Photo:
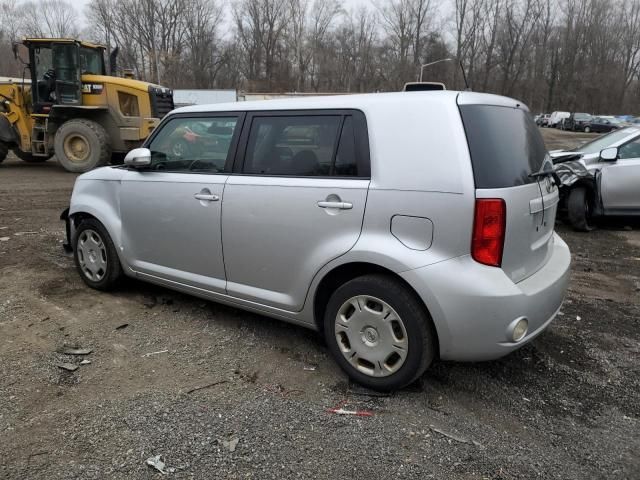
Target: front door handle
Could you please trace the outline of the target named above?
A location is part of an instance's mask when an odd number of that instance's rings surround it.
[[[219,196],[214,194],[213,194],[198,193],[194,195],[194,198],[201,201],[219,201]]]
[[[317,204],[319,208],[333,209],[348,210],[353,208],[353,204],[348,202],[332,201],[318,201]]]

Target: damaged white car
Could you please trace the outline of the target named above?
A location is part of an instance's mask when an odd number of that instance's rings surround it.
[[[562,207],[566,212],[568,221],[573,228],[580,231],[591,231],[594,227],[594,218],[605,216],[625,216],[640,215],[640,128],[628,127],[598,138],[571,151],[554,151],[550,152],[554,165],[556,180],[560,185]]]

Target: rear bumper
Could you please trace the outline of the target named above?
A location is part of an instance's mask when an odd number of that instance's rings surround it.
[[[517,349],[529,342],[544,331],[557,314],[562,304],[569,280],[571,259],[568,245],[555,233],[552,253],[546,264],[533,275],[516,284],[501,269],[482,265],[474,261],[468,256],[460,257],[426,267],[402,273],[403,278],[413,286],[429,308],[438,333],[441,358],[446,360],[475,361],[496,359]],[[529,325],[526,335],[520,341],[514,342],[510,335],[514,321],[525,316]]]

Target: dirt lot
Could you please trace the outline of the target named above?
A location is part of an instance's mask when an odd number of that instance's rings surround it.
[[[0,168],[0,478],[15,479],[148,479],[162,476],[144,464],[147,458],[162,453],[173,478],[431,478],[472,479],[555,478],[559,479],[640,478],[640,222],[616,221],[590,234],[576,234],[561,226],[557,227],[574,252],[573,274],[569,294],[560,316],[544,334],[526,348],[498,361],[474,364],[436,363],[419,383],[388,397],[372,397],[353,391],[313,332],[131,280],[115,293],[104,294],[86,288],[61,248],[64,227],[57,217],[68,202],[74,178],[54,163],[32,165],[8,159]],[[80,358],[59,353],[66,347],[92,348],[88,363],[71,374],[56,367],[59,362],[80,363]],[[569,145],[589,136],[545,130],[550,149]],[[325,409],[340,405],[373,411],[373,417],[344,417],[327,413]],[[227,442],[238,439],[234,452]]]

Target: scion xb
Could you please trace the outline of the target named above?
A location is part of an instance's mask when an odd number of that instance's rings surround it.
[[[553,231],[559,192],[551,177],[551,164],[541,137],[526,107],[516,100],[486,94],[440,91],[309,98],[184,107],[168,115],[141,148],[130,151],[123,166],[106,167],[79,176],[75,184],[69,209],[63,213],[77,268],[86,285],[101,290],[112,288],[125,275],[321,331],[335,360],[353,380],[376,390],[398,389],[417,379],[434,360],[478,361],[499,358],[531,341],[549,325],[562,304],[569,276],[570,254],[566,243]],[[208,139],[196,148],[176,148],[175,142],[184,140],[184,132],[195,132]]]

